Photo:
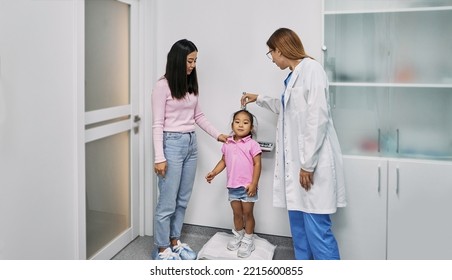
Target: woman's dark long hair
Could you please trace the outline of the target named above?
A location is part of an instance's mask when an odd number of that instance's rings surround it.
[[[196,66],[188,76],[187,74],[187,56],[191,53],[198,50],[194,43],[186,39],[182,39],[173,44],[168,54],[167,59],[165,78],[167,79],[171,93],[172,97],[176,99],[180,99],[184,98],[187,92],[191,94],[198,95],[198,83],[197,79]]]

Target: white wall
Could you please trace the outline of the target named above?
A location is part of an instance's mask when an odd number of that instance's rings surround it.
[[[243,91],[254,92],[279,97],[283,89],[283,81],[289,70],[282,71],[271,62],[264,54],[269,50],[265,43],[273,31],[280,27],[288,27],[296,31],[300,36],[308,53],[320,61],[321,47],[321,1],[304,0],[300,1],[287,0],[275,1],[249,0],[223,0],[219,1],[203,0],[182,1],[178,0],[157,0],[157,25],[155,57],[156,71],[154,79],[164,74],[167,53],[174,42],[183,38],[191,40],[196,44],[199,50],[197,68],[200,86],[200,100],[203,111],[214,125],[225,133],[229,133],[232,113],[240,108],[239,99]],[[210,186],[203,178],[215,165],[221,156],[220,145],[199,129],[198,138],[200,146],[198,172],[192,197],[186,215],[186,223],[225,228],[232,228],[232,212],[229,205],[225,188],[226,178],[225,172],[219,175]],[[256,232],[290,236],[286,210],[272,207],[272,181],[274,162],[274,152],[263,155],[263,168],[260,180],[260,201],[255,205]],[[258,117],[258,140],[275,141],[275,132],[276,116],[253,104],[247,108]]]
[[[76,193],[76,115],[75,50],[74,1],[51,1],[1,0],[0,5],[0,183],[0,259],[76,259],[77,234],[76,225],[77,198]]]

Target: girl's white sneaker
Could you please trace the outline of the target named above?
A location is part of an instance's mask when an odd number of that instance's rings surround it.
[[[240,247],[241,241],[243,237],[245,232],[243,229],[238,232],[234,229],[232,229],[232,232],[234,235],[233,239],[230,240],[227,245],[227,249],[232,251],[236,250]]]

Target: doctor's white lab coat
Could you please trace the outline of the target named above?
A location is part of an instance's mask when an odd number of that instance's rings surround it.
[[[276,146],[276,158],[273,188],[273,206],[310,213],[323,214],[330,214],[336,212],[336,207],[346,207],[345,190],[342,155],[337,136],[330,113],[328,101],[328,82],[326,74],[321,65],[313,59],[305,58],[295,68],[285,90],[284,97],[284,109],[280,99],[258,95],[256,105],[269,109],[278,115]],[[313,184],[308,192],[301,186],[299,176],[301,168],[307,171],[314,171]]]

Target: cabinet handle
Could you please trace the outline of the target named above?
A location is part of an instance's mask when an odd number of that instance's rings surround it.
[[[397,138],[396,139],[397,146],[396,147],[396,152],[399,153],[399,129],[396,129]]]
[[[380,193],[381,187],[381,165],[379,165],[378,168],[378,190],[377,188],[378,192],[379,193]]]
[[[398,196],[399,192],[399,180],[400,176],[399,171],[399,167],[397,167],[396,170],[396,193]]]
[[[381,142],[381,130],[379,127],[378,132],[378,150],[379,154],[380,152],[381,143],[380,145]]]
[[[330,93],[332,93],[331,100],[332,98],[332,108],[335,109],[336,107],[336,91],[334,90]]]

